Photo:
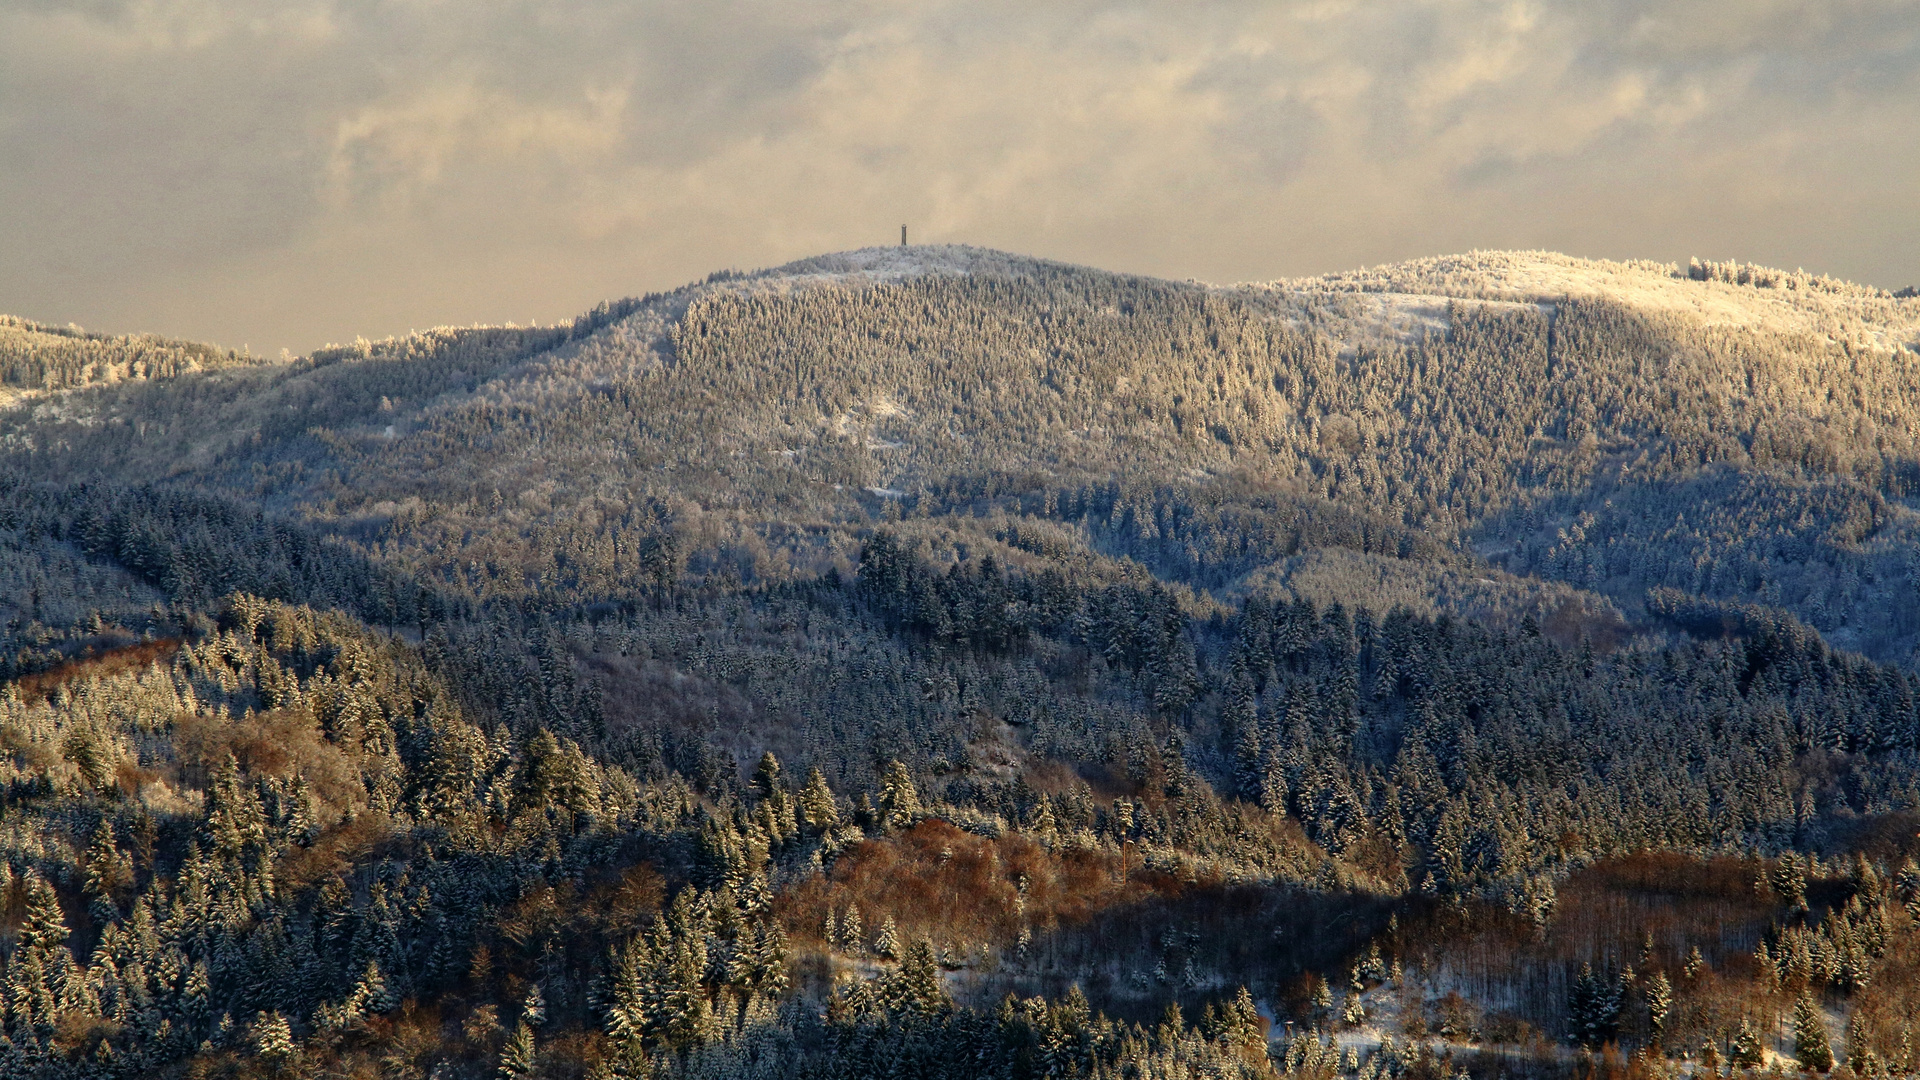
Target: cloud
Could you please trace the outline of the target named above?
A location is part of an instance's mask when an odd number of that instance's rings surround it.
[[[1551,246],[1594,255],[1752,257],[1901,286],[1920,277],[1912,182],[1920,156],[1920,12],[1910,0],[1690,0],[1305,2],[738,0],[698,3],[532,0],[0,0],[0,308],[38,317],[292,347],[446,321],[561,317],[606,296],[668,286],[724,265],[759,265],[888,239],[902,220],[922,239],[978,242],[1124,269],[1218,280],[1291,275],[1477,246]]]

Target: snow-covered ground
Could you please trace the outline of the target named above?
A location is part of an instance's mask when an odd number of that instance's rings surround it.
[[[1343,293],[1390,294],[1549,303],[1558,298],[1606,298],[1647,311],[1689,314],[1706,324],[1816,334],[1883,348],[1911,347],[1920,339],[1920,299],[1896,300],[1881,291],[1792,272],[1760,271],[1759,278],[1777,281],[1776,287],[1694,279],[1678,265],[1640,260],[1625,262],[1583,259],[1547,251],[1478,251],[1459,255],[1441,256],[1310,278],[1277,280],[1248,286],[1304,295]]]
[[[1282,293],[1302,304],[1334,307],[1353,333],[1332,332],[1343,338],[1380,334],[1408,338],[1444,328],[1448,304],[1461,301],[1548,305],[1564,298],[1605,298],[1646,311],[1690,316],[1705,324],[1820,336],[1858,346],[1920,351],[1920,299],[1895,299],[1880,290],[1794,272],[1758,269],[1754,276],[1772,285],[1738,284],[1721,280],[1696,280],[1677,264],[1638,260],[1623,262],[1579,258],[1548,251],[1475,251],[1311,277],[1208,287]],[[885,283],[926,275],[1026,276],[1055,262],[967,245],[879,246],[821,255],[716,284],[749,292],[780,291],[812,285]]]

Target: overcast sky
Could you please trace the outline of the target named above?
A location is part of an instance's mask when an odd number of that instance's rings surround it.
[[[1116,269],[1223,282],[1303,275],[1472,248],[1541,247],[1602,257],[1729,258],[1816,270],[1891,288],[1920,282],[1920,0],[1584,0],[1580,2],[911,0],[0,0],[0,312],[109,330],[153,330],[272,352],[453,322],[554,320],[608,298],[670,287],[722,267],[748,268],[899,239],[980,244]]]

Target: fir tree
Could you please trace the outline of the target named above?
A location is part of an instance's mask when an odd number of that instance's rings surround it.
[[[1849,1016],[1845,1030],[1846,1042],[1847,1064],[1858,1077],[1875,1077],[1883,1074],[1885,1070],[1881,1059],[1872,1046],[1872,1039],[1867,1027],[1866,1018],[1863,1010],[1855,1008]]]
[[[1729,1060],[1733,1065],[1743,1068],[1757,1068],[1763,1065],[1766,1057],[1764,1045],[1760,1034],[1749,1021],[1743,1018],[1731,1042]]]
[[[277,1011],[262,1011],[257,1014],[252,1029],[252,1041],[255,1052],[271,1064],[279,1065],[294,1057],[296,1049],[290,1026],[286,1018]]]
[[[1696,979],[1705,966],[1705,961],[1699,947],[1696,945],[1691,947],[1682,969],[1682,978],[1690,983]]]
[[[910,773],[902,763],[894,760],[883,770],[877,803],[884,822],[888,827],[903,827],[915,821],[923,812],[917,788]]]
[[[1659,1046],[1673,1008],[1674,1000],[1672,986],[1665,973],[1656,973],[1649,981],[1644,994],[1648,1015],[1649,1028],[1653,1045]]]
[[[1793,1020],[1796,1056],[1802,1068],[1808,1071],[1826,1072],[1832,1069],[1834,1060],[1822,1010],[1810,992],[1803,992],[1795,1004]]]
[[[837,800],[819,768],[815,767],[809,773],[808,779],[798,798],[802,821],[808,829],[816,833],[824,832],[838,826],[841,820]]]
[[[1621,1002],[1621,986],[1615,980],[1595,973],[1591,965],[1586,963],[1581,969],[1570,990],[1568,1005],[1568,1026],[1573,1039],[1577,1044],[1591,1049],[1600,1047],[1613,1038],[1618,1026]]]
[[[502,1050],[497,1075],[505,1080],[532,1075],[536,1059],[536,1046],[533,1028],[522,1019]]]
[[[839,931],[839,940],[843,951],[850,956],[859,957],[865,954],[865,934],[857,908],[850,905],[841,920]]]

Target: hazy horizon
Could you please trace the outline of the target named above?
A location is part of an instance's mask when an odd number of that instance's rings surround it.
[[[820,253],[896,242],[903,221],[915,243],[969,243],[1114,270],[1224,282],[1310,275],[1468,249],[1541,248],[1600,258],[1734,258],[1895,288],[1919,283],[1920,6],[1906,0],[1848,3],[1428,3],[895,5],[839,0],[794,4],[393,4],[244,0],[67,3],[7,0],[0,14],[0,311],[37,320],[209,340],[266,354],[447,323],[558,320],[608,298],[672,287],[724,267],[761,268]]]

